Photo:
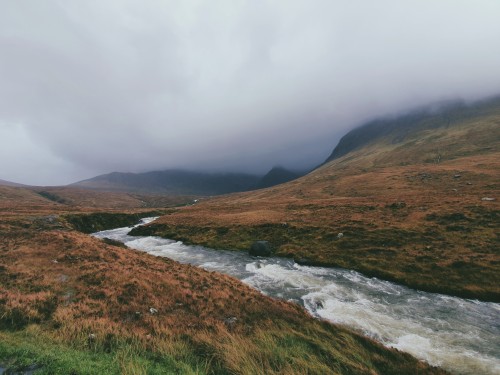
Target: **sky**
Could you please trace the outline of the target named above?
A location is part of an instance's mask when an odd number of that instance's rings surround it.
[[[137,172],[175,168],[210,171],[238,171],[264,173],[275,165],[301,170],[318,164],[326,159],[343,134],[373,117],[402,112],[431,103],[455,99],[474,100],[500,93],[500,1],[496,0],[247,0],[185,0],[181,1],[155,0],[0,0],[0,178],[26,184],[45,185],[66,184],[112,171]]]

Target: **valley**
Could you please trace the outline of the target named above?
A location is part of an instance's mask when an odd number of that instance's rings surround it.
[[[119,214],[116,205],[124,196],[103,194],[93,207],[73,206],[47,199],[32,190],[14,187],[1,187],[0,200],[0,367],[15,371],[31,371],[54,374],[153,374],[176,373],[188,374],[261,373],[309,373],[314,374],[355,373],[412,374],[416,370],[421,373],[444,374],[443,370],[431,367],[409,355],[383,346],[347,328],[314,319],[299,305],[266,296],[228,276],[125,248],[121,244],[93,238],[74,229],[74,225],[85,231],[90,220],[104,229],[152,213],[136,208],[130,208],[128,199]],[[83,195],[81,199],[88,202],[89,197]],[[163,207],[169,213],[173,207]],[[111,208],[104,209],[105,201]]]
[[[304,1],[96,1],[27,0],[1,2],[0,29],[0,375],[500,375],[500,64],[500,21],[500,1]]]
[[[414,289],[398,289],[400,293],[419,296],[424,291],[490,302],[500,302],[498,218],[500,103],[497,99],[461,110],[454,122],[442,121],[445,112],[418,117],[402,135],[397,130],[385,131],[396,119],[375,127],[370,140],[354,145],[349,134],[338,146],[342,150],[303,178],[274,170],[295,180],[257,190],[210,197],[190,194],[170,195],[135,191],[104,191],[80,186],[50,187],[0,186],[0,366],[21,371],[32,368],[42,373],[123,374],[150,373],[255,373],[326,374],[330,373],[381,374],[447,373],[407,354],[382,345],[362,334],[370,334],[391,347],[389,340],[362,327],[370,319],[347,323],[325,310],[326,300],[303,299],[304,305],[264,295],[230,276],[128,248],[119,240],[94,238],[87,234],[123,226],[132,236],[156,236],[171,240],[244,255],[256,239],[270,242],[279,265],[298,269],[313,265],[325,275],[305,275],[310,280],[321,280],[332,272],[359,271],[366,285],[393,281]],[[393,345],[425,358],[413,345],[396,334]],[[455,357],[446,362],[430,353],[432,364],[444,364],[451,372],[473,373],[454,367]],[[156,221],[131,229],[141,217],[158,216]],[[495,365],[487,354],[480,371],[491,372]],[[268,262],[263,258],[259,266],[265,270]],[[475,301],[456,302],[471,307]],[[329,271],[329,267],[341,267],[340,271]],[[339,292],[327,298],[341,298]],[[371,310],[358,310],[361,316]]]

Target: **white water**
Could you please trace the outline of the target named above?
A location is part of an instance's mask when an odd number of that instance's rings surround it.
[[[312,315],[354,328],[386,345],[409,353],[432,364],[459,374],[500,374],[500,304],[475,301],[437,294],[416,291],[394,283],[366,277],[356,272],[342,269],[301,266],[288,259],[278,258],[256,258],[242,252],[223,251],[185,245],[180,242],[154,237],[128,237],[129,228],[120,228],[112,230],[99,232],[93,235],[100,238],[106,237],[123,242],[129,247],[154,255],[167,257],[183,263],[189,263],[210,270],[228,274],[238,278],[249,285],[272,297],[282,298],[302,304]],[[142,223],[150,222],[155,218],[143,219]]]

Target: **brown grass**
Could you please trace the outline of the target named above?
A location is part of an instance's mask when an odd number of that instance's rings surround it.
[[[315,320],[297,305],[269,298],[230,277],[128,249],[110,245],[77,232],[65,230],[36,230],[17,225],[17,221],[12,221],[0,244],[0,336],[9,339],[3,332],[24,330],[33,332],[51,342],[57,342],[78,350],[114,354],[124,373],[142,373],[146,371],[135,358],[139,352],[151,358],[167,356],[189,363],[196,363],[201,372],[246,374],[251,373],[310,374],[345,373],[375,374],[380,373],[441,373],[407,355],[383,347],[346,329]],[[233,324],[227,320],[232,317],[237,318]]]

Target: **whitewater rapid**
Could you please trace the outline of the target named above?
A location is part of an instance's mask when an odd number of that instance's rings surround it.
[[[386,345],[409,353],[429,363],[459,374],[500,374],[500,304],[484,302],[413,290],[394,283],[364,276],[354,271],[332,268],[302,266],[289,259],[279,258],[255,258],[243,252],[214,250],[198,246],[188,246],[181,242],[155,237],[133,237],[127,235],[131,228],[127,227],[95,233],[94,237],[109,238],[123,242],[129,247],[157,256],[167,257],[182,263],[188,263],[210,270],[228,274],[270,296],[300,303],[314,316],[354,328]],[[152,222],[155,218],[142,219],[141,224]]]

